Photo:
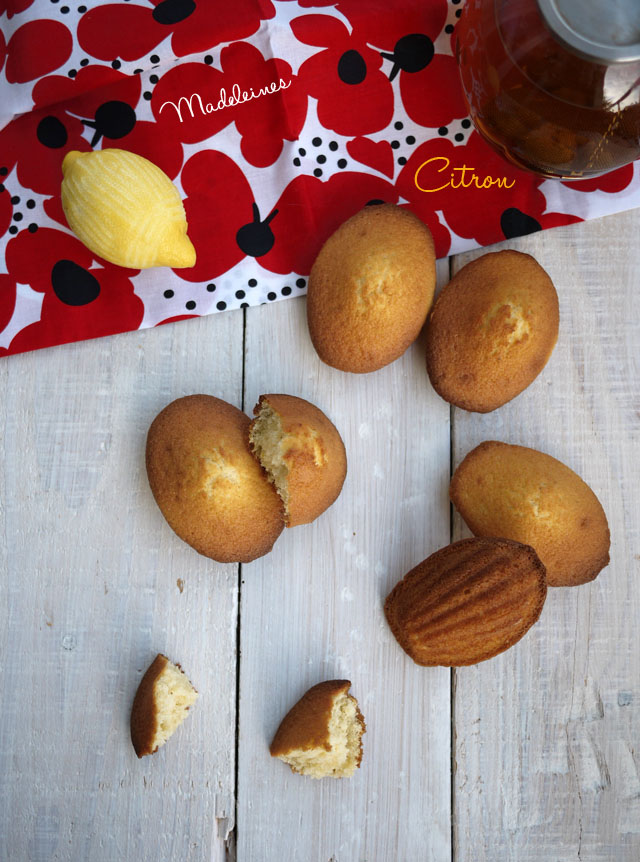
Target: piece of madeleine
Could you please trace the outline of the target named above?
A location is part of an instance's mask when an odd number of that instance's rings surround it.
[[[394,588],[386,599],[384,610],[389,625],[400,645],[418,665],[458,666],[471,665],[489,659],[513,646],[539,618],[547,593],[545,569],[532,547],[504,539],[484,538],[470,538],[453,543],[437,551],[409,572]]]
[[[290,395],[270,394],[261,396],[254,410],[255,417],[250,427],[249,438],[251,449],[260,462],[284,503],[286,525],[290,527],[313,521],[333,503],[340,493],[346,476],[347,466],[345,447],[337,429],[320,409],[306,400]]]
[[[427,328],[426,357],[428,375],[435,390],[446,401],[465,410],[484,413],[494,410],[515,397],[531,384],[550,358],[558,337],[559,315],[558,297],[551,279],[532,256],[512,250],[484,254],[464,266],[441,292],[433,307]]]
[[[411,212],[391,204],[381,204],[366,207],[342,224],[324,243],[311,269],[307,295],[307,319],[312,342],[321,360],[331,366],[349,372],[362,373],[374,371],[399,358],[417,337],[424,323],[433,299],[436,280],[434,243],[428,227]]]
[[[249,418],[233,405],[209,395],[192,395],[175,400],[164,408],[152,422],[147,436],[146,455],[147,474],[153,495],[166,520],[179,537],[200,553],[219,562],[249,562],[269,552],[284,528],[283,503],[248,446]]]
[[[187,716],[189,710],[197,698],[198,693],[179,666],[174,664],[164,655],[159,653],[144,675],[137,690],[132,707],[130,721],[131,739],[138,758],[157,752],[158,748],[164,745]]]
[[[610,535],[606,515],[597,497],[587,484],[566,465],[549,455],[531,448],[494,441],[485,441],[468,453],[455,471],[450,484],[451,500],[472,532],[480,536],[500,536],[531,545],[546,567],[548,586],[575,586],[593,580],[609,561]]]
[[[271,755],[284,761],[295,772],[314,778],[331,777],[335,778],[350,777],[360,765],[362,757],[362,736],[366,729],[364,720],[355,698],[348,693],[351,683],[347,680],[330,680],[318,684],[309,689],[284,717],[270,746]]]
[[[91,152],[69,151],[65,157],[61,168],[64,176],[61,189],[62,206],[69,225],[78,238],[96,255],[117,265],[137,269],[160,266],[178,268],[193,267],[197,254],[187,235],[187,221],[180,194],[167,175],[153,163],[137,154],[114,148]]]

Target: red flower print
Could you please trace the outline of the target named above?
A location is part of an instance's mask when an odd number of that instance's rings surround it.
[[[182,186],[186,196],[184,203],[188,225],[188,234],[196,250],[196,264],[193,268],[176,270],[176,274],[188,281],[203,281],[217,277],[231,268],[245,256],[236,242],[236,236],[241,227],[251,219],[254,200],[251,188],[244,174],[234,161],[218,151],[204,150],[195,154],[185,163],[181,176]]]
[[[71,55],[73,43],[71,34],[65,25],[56,21],[43,19],[27,22],[17,29],[8,42],[7,49],[6,78],[9,83],[23,83],[33,80],[49,73],[61,66]]]
[[[11,202],[11,197],[4,184],[0,182],[0,236],[2,236],[7,230],[11,222],[13,209]],[[4,179],[4,176],[0,176],[0,181]]]
[[[392,81],[399,74],[402,102],[410,118],[421,125],[433,128],[446,125],[454,119],[466,116],[467,110],[463,98],[456,62],[452,56],[436,53],[433,45],[446,23],[448,8],[446,0],[404,2],[400,8],[383,0],[373,0],[364,5],[360,0],[342,0],[336,6],[351,22],[354,32],[370,46],[379,48],[386,63],[382,68]]]
[[[219,44],[247,37],[258,31],[261,20],[273,18],[276,10],[270,0],[236,0],[232,3],[212,2],[196,2],[192,0],[151,0],[151,6],[119,3],[102,6],[87,11],[80,20],[78,26],[78,40],[84,51],[99,59],[110,61],[117,57],[127,60],[142,58],[170,34],[172,52],[179,57],[208,50]]]
[[[35,0],[4,0],[4,2],[0,2],[0,15],[7,13],[7,17],[10,19],[15,15],[27,9]]]
[[[329,15],[305,15],[291,21],[292,32],[300,42],[324,48],[300,65],[298,75],[301,85],[310,96],[318,100],[318,118],[324,127],[344,135],[365,135],[383,128],[391,121],[393,113],[393,92],[387,77],[380,69],[383,61],[380,53],[368,47],[364,39],[355,32],[351,34],[342,21]]]
[[[411,204],[411,210],[422,217],[437,211],[442,211],[447,223],[455,233],[464,238],[472,238],[482,245],[490,244],[503,238],[499,220],[506,209],[515,208],[525,213],[540,214],[545,208],[545,198],[538,188],[542,180],[515,167],[503,160],[488,147],[474,131],[464,146],[454,146],[449,139],[433,139],[424,143],[414,152],[399,176],[397,183],[399,191]],[[490,183],[484,188],[478,188],[488,177],[500,182]],[[478,218],[478,211],[483,212],[483,218]]]
[[[616,193],[627,187],[632,182],[634,170],[633,163],[631,163],[622,167],[603,175],[591,179],[572,182],[567,181],[562,184],[577,191],[585,192],[596,191],[603,191],[609,193]]]
[[[203,64],[185,64],[171,70],[161,78],[153,93],[152,108],[162,134],[187,142],[196,142],[210,137],[233,121],[241,137],[241,152],[248,162],[260,167],[271,165],[281,153],[284,140],[297,140],[306,115],[307,99],[288,63],[279,59],[265,59],[258,49],[244,42],[235,42],[221,51],[222,72]],[[261,88],[268,91],[260,95]]]
[[[49,195],[58,195],[62,178],[61,163],[69,150],[89,151],[92,144],[82,135],[86,126],[94,129],[93,142],[95,147],[104,134],[104,145],[121,146],[126,149],[123,136],[135,127],[135,107],[140,93],[140,82],[138,77],[127,76],[108,67],[88,66],[79,71],[75,79],[57,75],[48,76],[37,82],[33,89],[34,110],[16,118],[0,132],[0,149],[4,166],[10,171],[17,162],[18,178],[22,186]],[[182,160],[180,144],[167,142],[167,151],[171,151],[171,165],[176,164],[175,150],[179,148],[178,160]]]
[[[347,142],[347,151],[352,158],[367,166],[379,171],[392,179],[395,167],[394,162],[393,149],[388,141],[381,141],[377,142],[365,137],[357,137],[352,140]]]
[[[71,79],[65,76],[51,75],[37,82],[33,89],[34,107],[40,108],[64,102],[70,104],[65,108],[71,114],[81,118],[93,118],[99,106],[107,100],[123,101],[134,107],[139,99],[141,88],[139,77],[126,75],[107,66],[91,65],[80,69],[75,78]]]
[[[103,267],[92,266],[93,255],[74,237],[56,230],[40,229],[33,235],[24,230],[7,244],[6,258],[10,276],[18,282],[28,284],[35,290],[44,293],[40,320],[19,332],[11,343],[8,352],[13,353],[137,329],[142,321],[144,310],[143,303],[135,294],[130,278],[133,271],[107,264]]]
[[[6,328],[13,315],[16,299],[16,282],[8,275],[0,274],[0,333]]]
[[[271,224],[275,240],[272,250],[260,258],[260,265],[273,272],[285,274],[291,273],[308,274],[321,247],[326,240],[340,225],[371,201],[396,203],[399,195],[393,185],[382,179],[365,173],[345,172],[333,176],[324,182],[317,178],[305,175],[298,176],[286,187],[276,205],[278,214]]]
[[[545,214],[546,201],[539,187],[543,179],[516,168],[501,158],[473,131],[465,146],[454,146],[448,139],[433,139],[422,144],[413,154],[399,176],[396,185],[400,194],[409,201],[409,208],[428,224],[434,234],[437,257],[449,252],[449,244],[443,241],[442,227],[436,212],[441,211],[448,226],[460,237],[476,240],[480,245],[489,245],[504,239],[529,233],[551,224],[568,224],[580,219],[558,213]]]
[[[17,117],[8,124],[0,133],[0,150],[3,166],[11,171],[17,163],[17,174],[20,184],[25,188],[32,189],[43,194],[53,195],[59,193],[62,176],[61,165],[67,151],[74,149],[84,151],[91,149],[88,141],[82,136],[83,128],[81,121],[66,114],[62,106],[53,106],[42,110],[35,110]]]

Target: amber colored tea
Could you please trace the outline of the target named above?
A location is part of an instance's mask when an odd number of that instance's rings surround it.
[[[566,48],[549,33],[541,17],[535,0],[468,0],[457,28],[457,54],[463,88],[474,125],[494,148],[516,165],[546,176],[578,179],[596,176],[628,163],[640,156],[640,62],[631,62],[603,65],[584,59]]]

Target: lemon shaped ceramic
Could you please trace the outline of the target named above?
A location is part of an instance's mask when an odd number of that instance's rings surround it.
[[[61,192],[62,205],[69,225],[78,238],[92,251],[103,259],[124,267],[139,269],[160,266],[184,268],[195,265],[196,252],[188,237],[186,216],[178,190],[164,172],[149,160],[128,151],[108,148],[104,150],[89,152],[69,151],[62,164],[63,178]]]

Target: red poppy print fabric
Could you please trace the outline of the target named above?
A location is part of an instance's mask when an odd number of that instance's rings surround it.
[[[559,183],[521,172],[498,157],[471,127],[458,78],[453,49],[462,0],[233,0],[107,0],[65,5],[64,0],[6,0],[0,7],[0,354],[6,355],[273,301],[305,293],[309,270],[322,243],[342,222],[364,206],[387,201],[411,210],[431,228],[439,257],[640,205],[640,170],[638,162],[588,182]],[[69,230],[60,199],[63,159],[70,150],[86,152],[116,147],[138,154],[160,166],[180,191],[197,260],[191,269],[124,269],[97,257]]]

